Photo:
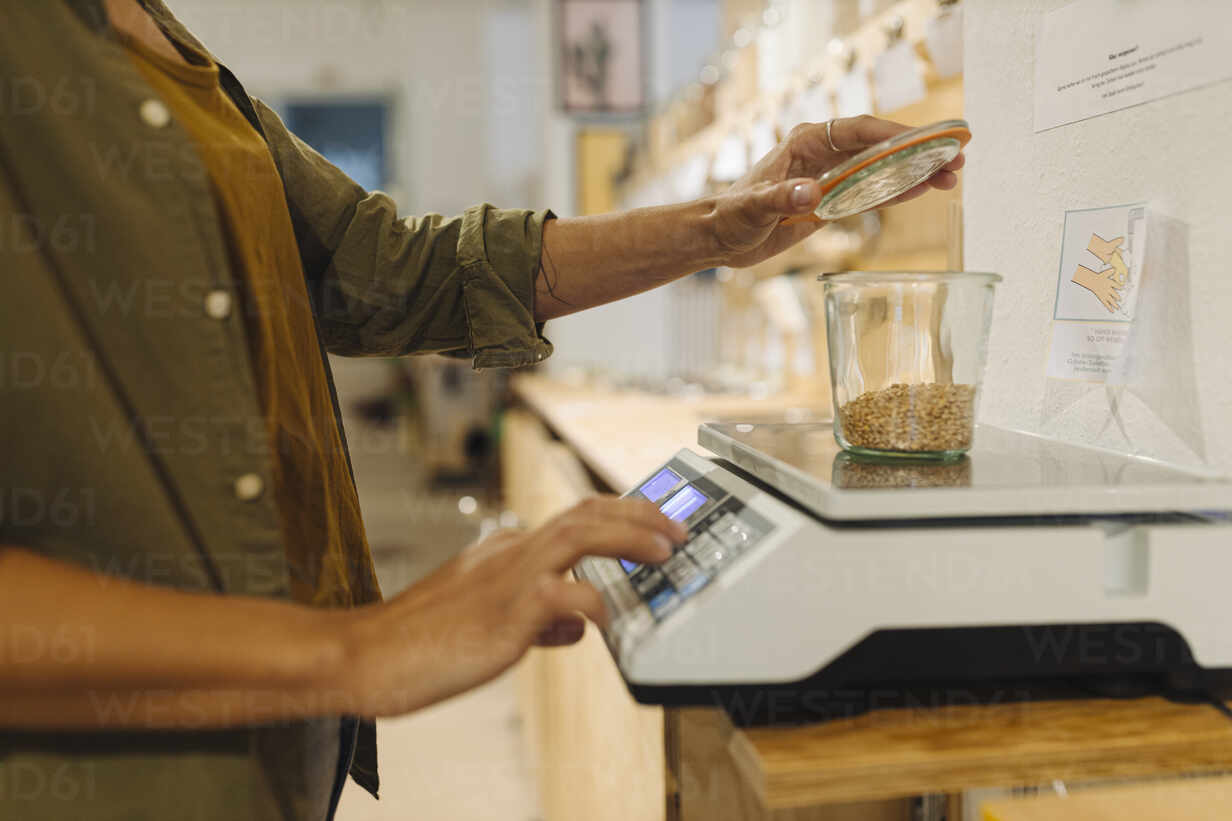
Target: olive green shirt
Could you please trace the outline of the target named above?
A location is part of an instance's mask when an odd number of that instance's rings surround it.
[[[271,480],[270,454],[245,325],[237,311],[219,311],[219,294],[234,295],[238,287],[207,173],[188,135],[136,68],[108,25],[100,0],[0,0],[0,384],[0,540],[102,573],[185,590],[287,598],[290,590],[286,555],[272,494],[252,494],[253,478]],[[222,87],[268,145],[282,182],[322,353],[392,356],[432,352],[469,356],[477,367],[517,367],[543,360],[552,351],[532,316],[545,213],[477,206],[458,217],[400,218],[388,196],[364,190],[299,140],[222,66]],[[91,733],[0,733],[0,819],[323,819],[334,796],[340,757],[357,781],[375,793],[377,781],[373,726],[332,718],[222,731]],[[157,0],[145,2],[174,40],[200,46]],[[89,636],[67,636],[57,652],[89,652]]]

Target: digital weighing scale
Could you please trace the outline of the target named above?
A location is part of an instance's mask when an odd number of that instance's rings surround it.
[[[651,500],[689,528],[689,540],[659,567],[601,558],[585,558],[575,572],[601,590],[613,616],[604,637],[634,697],[644,704],[723,706],[738,724],[823,720],[879,707],[978,703],[1156,693],[1187,700],[1232,691],[1232,634],[1227,584],[1232,573],[1232,483],[1155,462],[989,427],[979,428],[974,452],[957,462],[866,461],[841,453],[827,422],[800,424],[704,424],[698,441],[714,458],[683,449],[626,495]]]

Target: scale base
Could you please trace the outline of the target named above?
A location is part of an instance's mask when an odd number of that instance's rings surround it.
[[[1178,702],[1197,703],[1232,697],[1232,669],[1205,670],[1195,663],[1181,634],[1160,623],[1118,623],[888,630],[875,631],[817,673],[799,681],[778,683],[669,686],[628,683],[631,693],[640,703],[679,707],[698,706],[723,708],[736,727],[798,725],[854,717],[876,709],[990,706],[1038,701],[1159,696]]]

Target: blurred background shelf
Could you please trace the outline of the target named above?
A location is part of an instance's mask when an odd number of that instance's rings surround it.
[[[867,112],[914,125],[963,116],[961,6],[931,0],[803,2],[796,0],[726,0],[719,4],[719,40],[696,74],[651,113],[640,134],[579,125],[576,200],[580,213],[663,204],[722,191],[786,135],[793,124]],[[829,391],[818,273],[840,269],[935,270],[961,266],[961,189],[934,193],[893,209],[877,211],[832,224],[789,251],[750,269],[703,272],[621,303],[549,323],[547,332],[558,345],[558,355],[544,367],[549,373],[576,378],[577,372],[651,386],[682,379],[708,391],[744,390],[754,395],[809,391],[822,403]],[[626,144],[621,165],[615,161],[622,140]]]

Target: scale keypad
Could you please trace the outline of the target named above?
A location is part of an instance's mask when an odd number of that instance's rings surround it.
[[[666,514],[689,527],[689,537],[668,560],[657,566],[621,562],[629,583],[619,597],[622,605],[627,594],[644,604],[655,620],[661,620],[687,599],[706,587],[712,580],[774,529],[772,525],[723,488],[683,463],[673,460],[626,497],[653,500]]]
[[[657,620],[663,618],[690,597],[704,588],[736,559],[753,547],[773,529],[768,523],[735,500],[728,498],[712,506],[691,525],[689,538],[668,560],[658,566],[640,565],[628,574],[629,583]]]

